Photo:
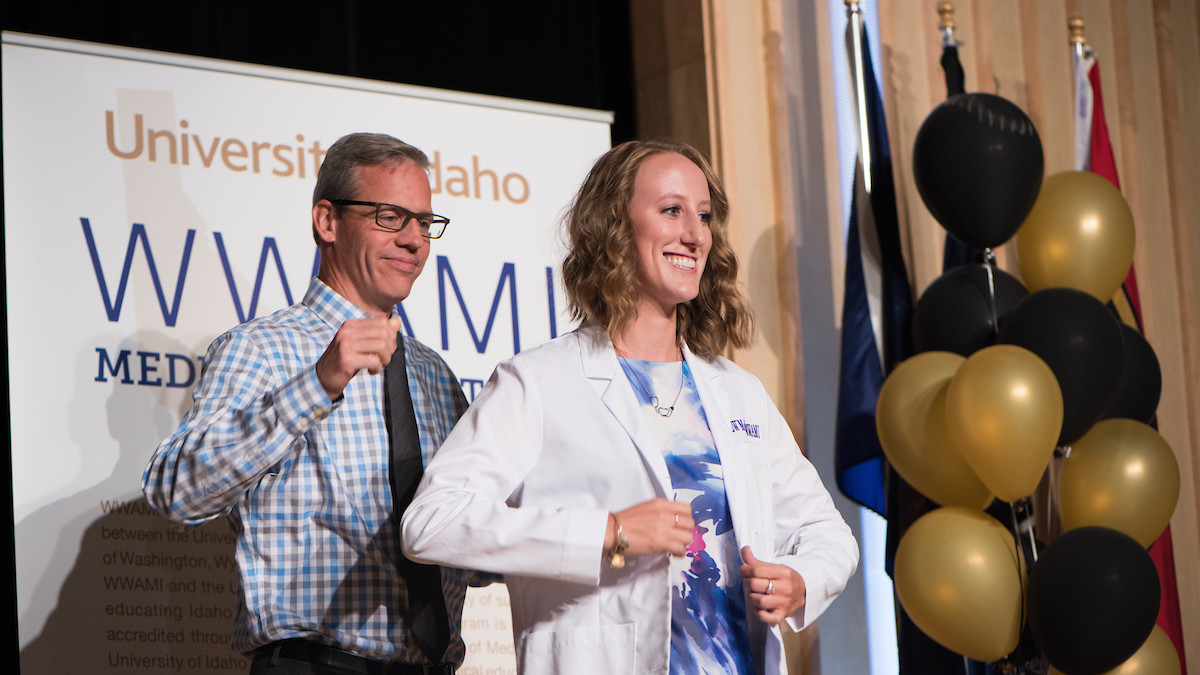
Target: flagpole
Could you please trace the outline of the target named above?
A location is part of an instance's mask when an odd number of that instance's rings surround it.
[[[865,192],[869,197],[872,193],[872,168],[874,159],[871,154],[871,147],[870,143],[865,78],[865,65],[862,60],[863,51],[862,36],[864,25],[858,0],[845,0],[848,19],[847,36],[850,66],[854,87],[856,120],[858,128],[858,140],[859,158],[862,165]]]
[[[1076,74],[1077,169],[1092,172],[1105,178],[1119,189],[1120,183],[1105,120],[1100,84],[1100,75],[1093,50],[1086,42],[1083,17],[1071,16],[1068,21],[1069,37],[1076,68],[1088,68],[1084,72]],[[1177,581],[1178,575],[1173,554],[1171,529],[1169,525],[1148,549],[1160,579],[1160,608],[1156,625],[1168,636],[1182,668],[1182,672],[1186,672],[1187,643],[1183,635]],[[1109,304],[1123,324],[1142,334],[1143,330],[1135,269],[1131,266],[1119,294]],[[1085,121],[1080,120],[1079,92],[1085,87],[1088,94],[1089,112]],[[1086,153],[1077,148],[1082,145],[1079,136],[1087,136]]]
[[[953,2],[944,1],[937,4],[937,10],[939,17],[939,30],[942,36],[942,49],[957,49],[958,43],[956,32],[955,10]],[[995,339],[999,337],[998,310],[995,293],[994,271],[996,264],[995,253],[989,248],[985,248],[981,252],[983,258],[982,263],[987,278],[989,307]],[[950,80],[950,75],[948,71],[947,76],[947,84],[948,94],[952,94]]]
[[[1025,566],[1017,571],[1024,580],[1037,557],[1032,498],[1026,497],[1010,503],[1011,527],[1013,536],[1025,559]],[[996,298],[994,269],[996,265],[996,257],[991,247],[982,249],[982,266],[986,273],[989,306],[993,329],[998,340],[999,332],[998,310]],[[952,2],[940,2],[937,7],[943,50],[951,48],[957,49],[956,24],[954,17],[954,6]],[[964,671],[970,673],[970,661],[965,655],[963,659]]]
[[[1086,40],[1085,29],[1085,20],[1080,16],[1076,15],[1070,17],[1068,21],[1069,40],[1074,63],[1073,68],[1077,70],[1085,67],[1086,60],[1093,56],[1093,52]],[[1056,447],[1050,467],[1051,471],[1057,473],[1055,463],[1069,458],[1073,447],[1069,445]],[[1051,480],[1050,484],[1049,505],[1051,509],[1061,509],[1060,497],[1056,480]],[[1081,78],[1086,79],[1086,73],[1075,72],[1075,76],[1077,89],[1075,97],[1079,97],[1078,88]],[[1090,161],[1079,165],[1077,146],[1077,170],[1090,170]],[[1090,148],[1090,129],[1086,129],[1082,132],[1089,136],[1087,143]],[[1077,99],[1075,105],[1076,109],[1075,114],[1079,114],[1079,103]],[[1078,147],[1080,130],[1076,129]],[[1091,112],[1087,117],[1090,127]],[[1089,97],[1089,111],[1091,106]]]

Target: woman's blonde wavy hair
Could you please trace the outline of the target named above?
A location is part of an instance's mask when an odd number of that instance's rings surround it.
[[[698,355],[710,359],[731,349],[749,347],[754,333],[754,318],[737,281],[738,261],[728,239],[729,203],[720,181],[700,152],[688,144],[660,141],[629,141],[612,148],[594,164],[571,204],[564,220],[567,253],[561,270],[572,318],[605,327],[610,336],[619,335],[636,317],[640,299],[640,284],[637,274],[637,254],[630,211],[637,173],[645,159],[660,153],[678,153],[696,164],[705,175],[710,195],[712,243],[696,299],[677,305],[677,335]]]

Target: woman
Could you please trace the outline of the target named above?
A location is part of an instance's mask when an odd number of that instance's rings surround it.
[[[438,452],[403,518],[403,543],[410,558],[504,574],[511,595],[518,668],[521,673],[785,673],[778,623],[787,619],[796,630],[812,622],[840,592],[858,564],[856,542],[759,381],[718,354],[750,343],[753,319],[737,287],[737,261],[727,240],[728,201],[707,162],[690,146],[631,141],[609,151],[592,167],[565,220],[569,247],[562,278],[579,329],[504,361]]]

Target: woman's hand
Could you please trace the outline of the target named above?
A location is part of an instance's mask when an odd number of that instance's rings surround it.
[[[628,540],[629,546],[623,555],[632,556],[663,552],[682,557],[692,540],[693,522],[690,504],[659,498],[641,503],[615,514],[619,519],[623,536]],[[606,533],[604,551],[611,551],[616,540],[616,524],[610,516]]]
[[[758,561],[748,545],[741,549],[744,563],[740,569],[745,582],[749,586],[751,602],[760,620],[771,626],[775,626],[804,606],[806,599],[806,588],[804,579],[796,572],[788,566]]]

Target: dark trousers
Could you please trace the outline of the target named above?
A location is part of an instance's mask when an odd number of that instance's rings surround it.
[[[272,662],[271,655],[260,653],[253,660],[250,670],[250,675],[346,675],[347,671],[339,668],[281,657],[276,659]]]

